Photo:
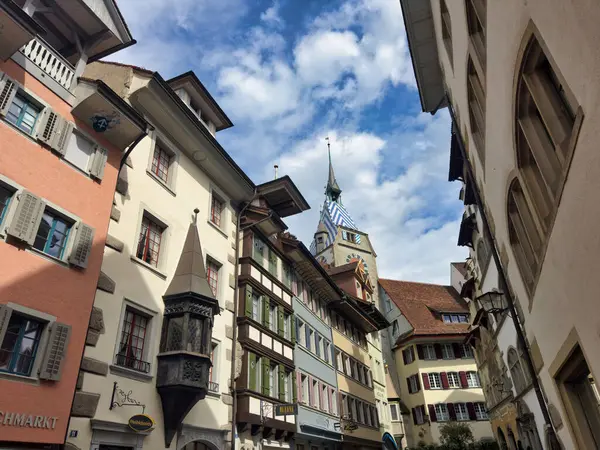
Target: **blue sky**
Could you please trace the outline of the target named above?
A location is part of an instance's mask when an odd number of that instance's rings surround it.
[[[309,244],[317,225],[327,174],[326,136],[330,137],[335,171],[343,192],[342,200],[360,228],[368,233],[377,253],[380,277],[443,283],[449,283],[449,262],[464,260],[467,251],[456,246],[459,221],[462,210],[458,197],[459,185],[447,182],[450,121],[445,111],[433,116],[421,113],[398,0],[264,0],[124,0],[119,5],[138,44],[110,58],[158,71],[165,79],[193,69],[235,124],[234,128],[218,133],[217,139],[257,184],[273,178],[273,164],[279,164],[281,174],[291,175],[313,209],[286,221],[292,232]]]

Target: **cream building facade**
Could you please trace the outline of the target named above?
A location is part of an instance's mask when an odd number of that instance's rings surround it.
[[[595,223],[599,212],[595,198],[598,167],[596,121],[600,60],[598,49],[600,6],[580,1],[455,1],[434,0],[430,2],[401,0],[423,109],[430,112],[449,103],[455,120],[454,129],[467,156],[466,173],[479,189],[480,209],[485,215],[493,240],[492,250],[507,281],[503,288],[509,304],[519,305],[522,315],[520,322],[526,334],[525,354],[535,355],[534,340],[540,349],[535,358],[541,369],[533,381],[536,385],[546,431],[557,435],[564,448],[597,449],[600,441],[600,416],[594,381],[600,369],[600,360],[594,351],[600,344],[594,303],[599,281],[595,274],[600,264]]]
[[[189,73],[168,82],[155,73],[133,67],[108,63],[96,63],[89,66],[87,75],[104,81],[140,112],[154,128],[149,137],[142,139],[121,170],[97,293],[76,395],[88,398],[88,408],[72,412],[68,443],[82,449],[97,449],[112,445],[150,449],[181,448],[195,441],[201,449],[225,449],[231,441],[232,399],[230,393],[235,260],[237,215],[235,205],[251,199],[254,188],[252,183],[226,154],[213,137],[216,130],[229,126],[230,122],[193,74]],[[206,280],[219,306],[212,325],[211,367],[208,376],[206,397],[195,404],[176,431],[166,424],[174,415],[157,394],[157,386],[161,380],[157,356],[170,349],[159,348],[167,288],[171,289],[185,264],[192,264],[192,270],[201,273],[206,269]],[[127,426],[130,417],[143,413],[149,415],[157,424],[154,430],[136,434]],[[201,243],[192,245],[193,251],[182,254],[195,237],[199,235]]]

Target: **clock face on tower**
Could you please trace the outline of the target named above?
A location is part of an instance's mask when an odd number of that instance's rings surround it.
[[[358,254],[353,253],[349,253],[351,254],[348,254],[346,259],[346,263],[350,263],[356,261],[361,261],[363,265],[365,272],[368,273],[368,266],[364,259]]]

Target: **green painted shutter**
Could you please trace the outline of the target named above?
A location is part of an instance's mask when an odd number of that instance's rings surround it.
[[[280,364],[279,367],[279,381],[278,385],[279,389],[279,399],[280,401],[285,402],[285,375],[286,377],[285,369],[284,365]]]
[[[246,285],[245,288],[245,314],[246,316],[251,318],[252,316],[252,286],[250,285]]]
[[[291,379],[292,387],[291,385],[292,393],[292,399],[293,403],[297,403],[297,393],[298,389],[302,389],[298,379],[297,375],[295,371],[291,372],[292,377],[292,381]]]
[[[270,327],[270,319],[269,315],[270,309],[270,302],[268,297],[266,296],[261,296],[261,298],[263,309],[263,320],[262,322],[265,327],[268,328]]]
[[[269,382],[270,376],[269,378],[270,372],[270,361],[267,357],[262,357],[262,391],[263,395],[270,396],[270,386]]]
[[[257,377],[258,371],[257,362],[257,358],[255,354],[248,352],[248,366],[249,380],[249,384],[248,389],[255,391],[259,391],[257,384]]]
[[[269,271],[272,275],[277,276],[278,276],[277,271],[277,267],[278,265],[277,260],[277,256],[275,252],[269,248],[268,250],[269,266]]]
[[[290,318],[290,323],[291,339],[293,344],[297,343],[296,342],[296,319],[294,315],[291,315]]]
[[[278,305],[277,307],[278,317],[278,332],[279,336],[284,337],[284,311],[283,307]]]

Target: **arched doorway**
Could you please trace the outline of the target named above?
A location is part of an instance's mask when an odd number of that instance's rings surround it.
[[[182,450],[219,450],[214,445],[214,444],[206,442],[199,441],[195,441],[189,443],[184,446]]]
[[[519,436],[523,443],[524,450],[543,450],[538,433],[534,415],[530,411],[528,407],[524,401],[520,400],[517,404],[517,423]]]
[[[500,447],[501,450],[508,450],[508,446],[506,438],[503,431],[499,426],[497,429],[497,436]]]

